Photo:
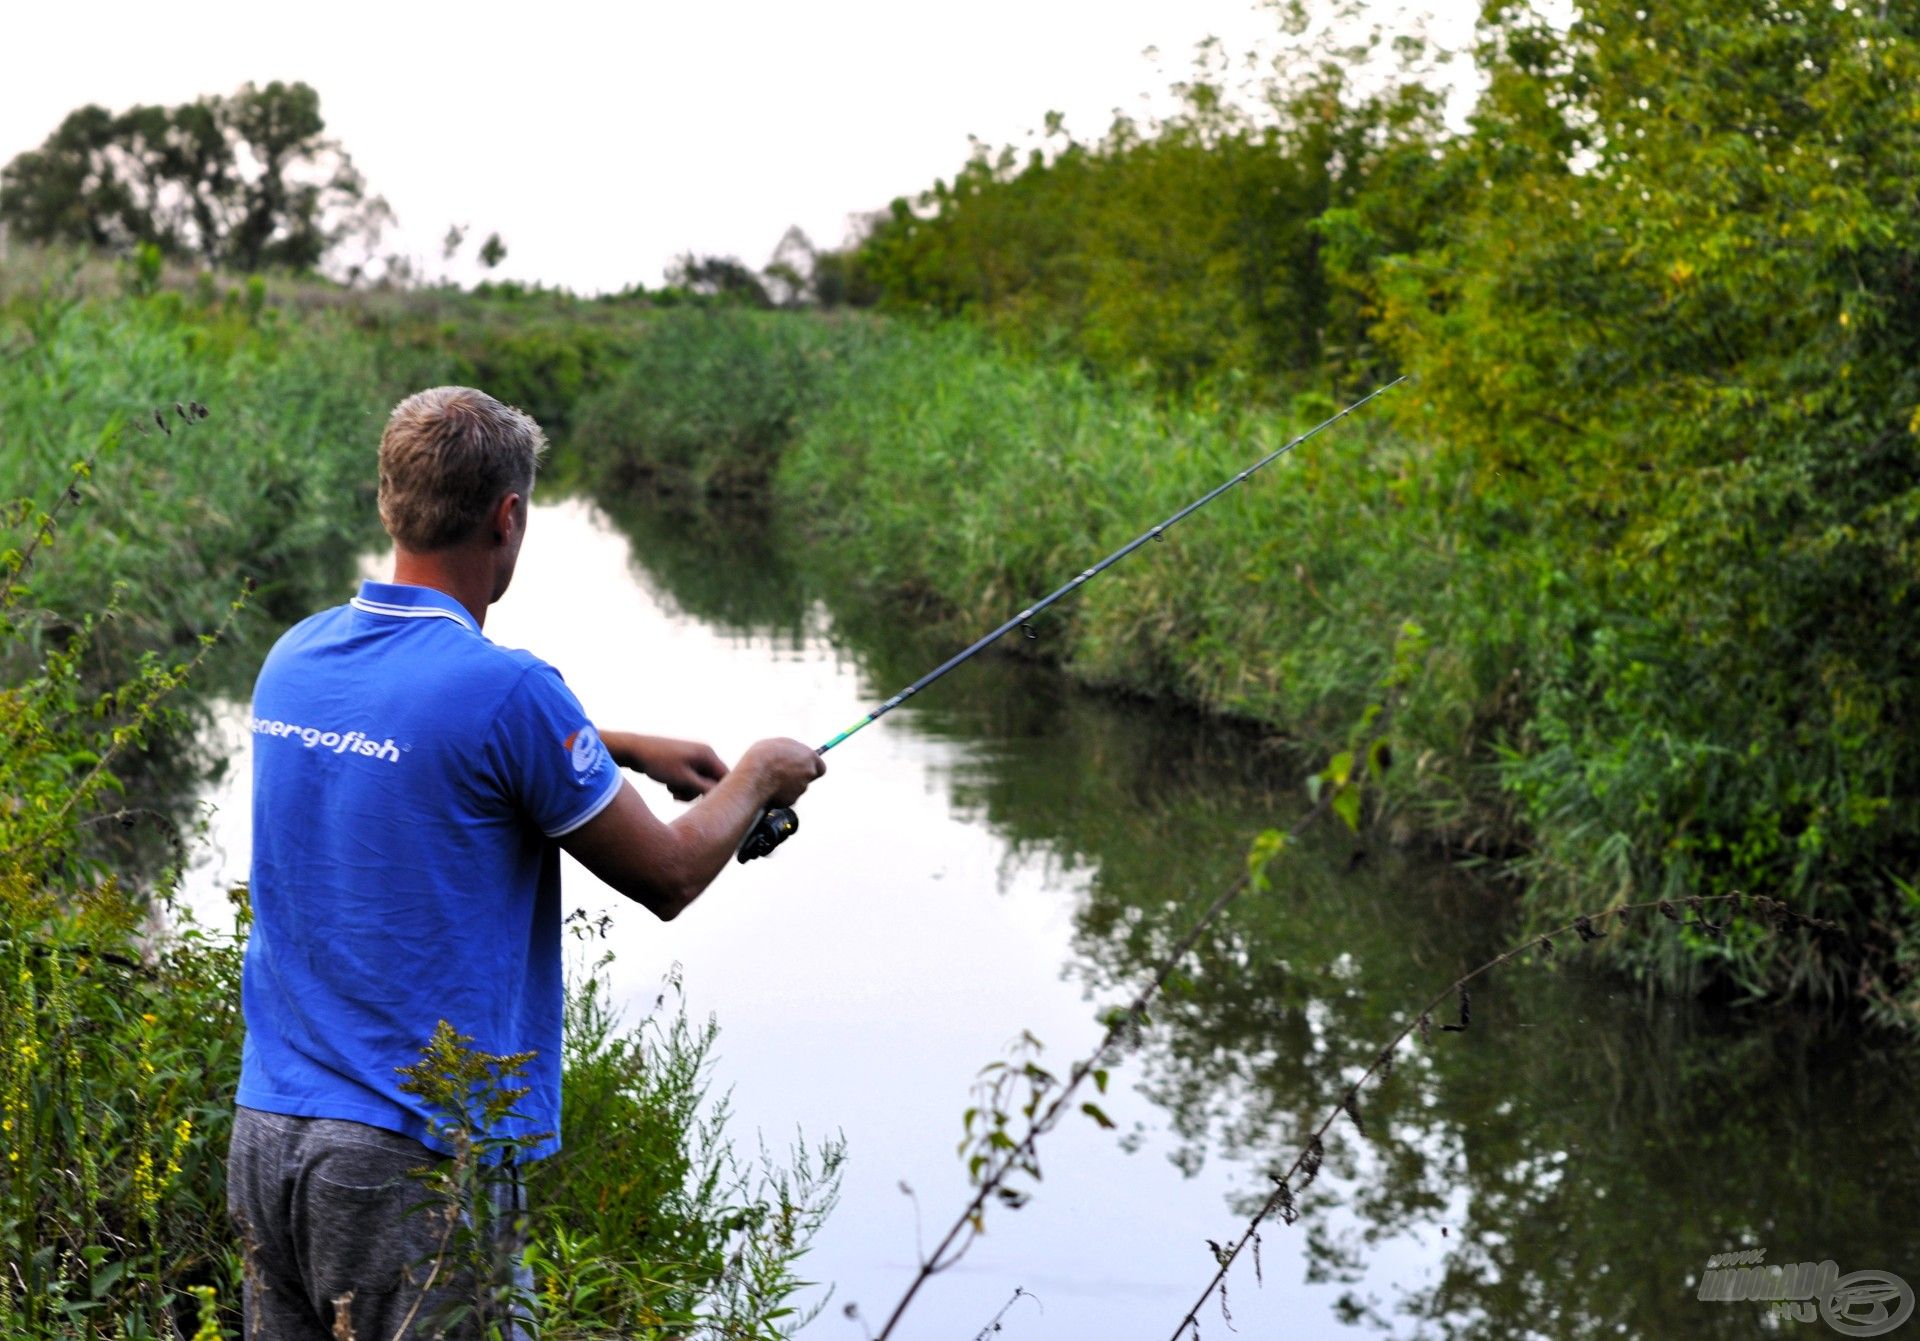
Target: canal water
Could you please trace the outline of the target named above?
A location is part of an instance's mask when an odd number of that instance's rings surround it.
[[[981,657],[832,754],[829,773],[800,804],[801,832],[770,860],[731,868],[685,916],[663,925],[568,864],[567,905],[610,917],[611,986],[633,1018],[651,1009],[676,964],[692,1011],[721,1023],[715,1090],[729,1093],[737,1145],[844,1134],[849,1152],[842,1199],[803,1265],[825,1307],[805,1335],[858,1341],[878,1326],[970,1191],[956,1147],[975,1074],[1025,1031],[1046,1045],[1039,1061],[1061,1073],[1100,1038],[1099,1012],[1129,998],[1192,904],[1242,870],[1249,838],[1300,813],[1300,764],[1253,733],[1090,691],[1017,654]],[[1890,1271],[1920,1285],[1919,1071],[1903,1049],[1799,1012],[1660,1000],[1597,973],[1568,945],[1555,962],[1507,967],[1474,991],[1470,1029],[1407,1045],[1390,1079],[1362,1097],[1363,1135],[1342,1116],[1297,1225],[1264,1228],[1259,1273],[1245,1257],[1231,1275],[1227,1303],[1240,1334],[1261,1337],[1728,1337],[1830,1330],[1765,1316],[1763,1305],[1694,1298],[1710,1253],[1764,1248],[1767,1261]],[[1329,824],[1276,865],[1273,889],[1239,898],[1183,968],[1101,1101],[1114,1130],[1075,1115],[1040,1147],[1043,1178],[1022,1210],[991,1210],[984,1239],[922,1291],[899,1337],[973,1338],[1005,1308],[999,1338],[1166,1338],[1215,1270],[1209,1243],[1231,1240],[1344,1088],[1422,999],[1501,948],[1512,931],[1512,891]],[[707,739],[729,758],[765,734],[822,741],[954,649],[811,570],[768,519],[693,518],[631,502],[611,512],[574,498],[536,506],[515,586],[489,617],[487,635],[555,663],[602,726]],[[244,704],[229,704],[213,743],[234,752],[188,897],[215,926],[224,919],[221,889],[247,869]],[[1204,1336],[1229,1335],[1217,1298],[1199,1314]],[[678,806],[642,780],[648,802],[670,816]]]

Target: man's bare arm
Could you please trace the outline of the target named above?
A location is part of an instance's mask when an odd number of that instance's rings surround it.
[[[791,805],[826,768],[816,752],[796,740],[777,739],[758,742],[704,796],[700,803],[668,823],[653,814],[630,782],[624,782],[614,800],[594,818],[561,839],[562,846],[598,878],[665,920],[672,920],[706,889],[732,856],[762,808],[771,805]],[[624,747],[634,739],[658,739],[625,737],[614,758],[622,763]]]

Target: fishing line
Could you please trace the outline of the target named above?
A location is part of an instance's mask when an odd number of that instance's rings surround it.
[[[1171,527],[1275,461],[1407,379],[1404,373],[1294,438],[1140,534],[1033,605],[1018,613],[891,697],[818,748],[817,753],[824,755],[1015,629],[1023,629],[1032,637],[1032,619],[1147,543],[1163,538]],[[797,818],[791,808],[775,807],[764,810],[739,847],[736,857],[741,863],[768,855],[798,829]]]

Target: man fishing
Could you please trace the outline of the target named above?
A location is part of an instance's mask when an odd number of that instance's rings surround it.
[[[482,634],[488,609],[508,591],[528,523],[530,490],[546,440],[531,418],[474,389],[444,386],[412,395],[393,410],[379,448],[379,510],[396,549],[392,582],[366,582],[352,601],[303,620],[278,640],[254,689],[252,928],[242,979],[246,1037],[228,1169],[228,1204],[246,1251],[245,1316],[254,1339],[386,1338],[435,1316],[436,1303],[473,1290],[444,1260],[425,1297],[421,1287],[447,1243],[446,1220],[410,1212],[424,1196],[412,1173],[450,1154],[429,1105],[400,1085],[442,1019],[487,1054],[533,1053],[517,1115],[487,1136],[519,1140],[535,1158],[558,1148],[563,995],[559,849],[665,921],[679,915],[719,873],[765,808],[790,806],[825,769],[818,753],[795,739],[760,740],[730,769],[705,744],[596,728],[557,671],[530,653],[499,648]],[[704,798],[669,824],[653,814],[621,769],[643,773],[681,800]]]

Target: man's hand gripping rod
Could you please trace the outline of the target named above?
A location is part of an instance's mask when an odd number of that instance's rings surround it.
[[[1407,379],[1406,374],[1380,387],[1290,441],[1125,544],[1036,603],[1023,610],[881,704],[820,747],[816,753],[823,755],[1015,629],[1027,626],[1033,618],[1151,540],[1161,540],[1168,529],[1290,451]],[[743,862],[767,856],[798,829],[797,817],[791,807],[773,807],[763,810],[737,850],[737,860]]]

